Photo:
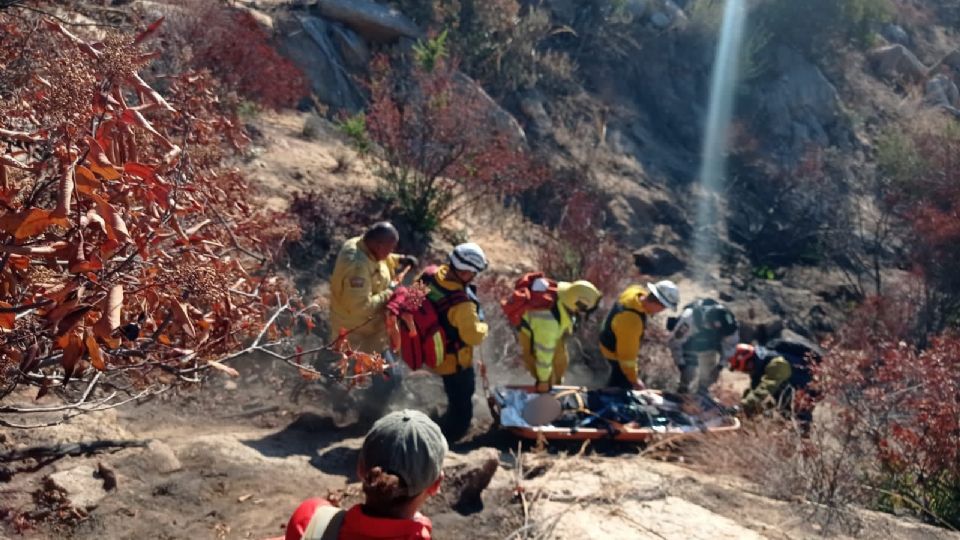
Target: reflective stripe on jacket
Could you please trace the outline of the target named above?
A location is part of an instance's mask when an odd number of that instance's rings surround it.
[[[536,360],[535,368],[538,382],[546,382],[550,380],[553,367],[554,355],[560,343],[572,330],[573,325],[572,319],[566,309],[562,304],[557,303],[551,310],[536,310],[525,313],[522,319],[520,332],[527,334],[531,343],[531,348]]]

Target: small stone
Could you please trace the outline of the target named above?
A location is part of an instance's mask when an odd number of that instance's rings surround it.
[[[96,507],[106,494],[103,488],[103,480],[96,477],[94,468],[86,465],[82,465],[75,468],[51,474],[48,478],[48,486],[58,490],[64,492],[72,507],[80,509],[91,509]]]
[[[182,469],[182,464],[177,457],[172,448],[163,442],[154,440],[148,443],[146,451],[147,453],[147,460],[159,473],[166,474],[178,471]]]
[[[224,382],[224,389],[228,391],[233,391],[238,389],[238,385],[235,381],[231,380],[228,380]]]
[[[650,18],[651,24],[655,27],[659,29],[664,29],[670,26],[671,22],[670,17],[664,13],[659,11],[652,14]]]

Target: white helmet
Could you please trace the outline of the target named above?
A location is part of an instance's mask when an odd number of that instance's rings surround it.
[[[463,243],[455,247],[450,254],[450,264],[457,270],[479,273],[486,269],[488,265],[488,261],[482,249],[476,243]]]
[[[680,300],[680,295],[679,290],[676,284],[669,280],[663,280],[656,283],[647,283],[647,288],[657,299],[663,306],[669,308],[673,311],[677,311]]]

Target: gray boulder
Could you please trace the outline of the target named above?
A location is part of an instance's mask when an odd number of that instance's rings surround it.
[[[938,74],[927,82],[925,89],[925,99],[928,104],[944,109],[952,114],[960,116],[960,110],[957,108],[960,103],[960,91],[954,81],[944,74]]]
[[[683,270],[687,265],[680,257],[674,248],[668,246],[656,245],[652,245],[634,251],[633,255],[635,264],[641,273],[652,276],[668,276]]]
[[[518,147],[526,144],[526,134],[517,120],[507,111],[500,106],[476,81],[459,71],[455,77],[455,83],[459,92],[468,98],[477,102],[481,109],[485,111],[489,121],[487,125],[493,132],[506,135],[511,146]]]
[[[342,23],[370,41],[381,43],[393,42],[402,37],[417,38],[423,35],[415,23],[394,8],[379,4],[371,0],[317,0],[313,8],[319,15],[330,20]]]
[[[944,57],[937,65],[945,65],[950,67],[956,70],[960,70],[960,48],[952,51],[946,55]]]
[[[881,35],[891,43],[900,44],[906,46],[910,44],[910,37],[903,27],[892,23],[884,26],[881,31]]]
[[[354,70],[361,70],[366,68],[371,56],[370,48],[361,36],[355,32],[338,24],[331,24],[330,27],[332,37],[342,58],[347,66]]]
[[[771,83],[758,88],[756,93],[764,125],[779,142],[778,146],[786,146],[794,157],[801,155],[811,142],[821,147],[835,143],[831,130],[837,125],[841,115],[841,102],[838,91],[817,66],[811,63],[798,53],[786,47],[779,47],[776,54],[776,69],[781,76]]]
[[[926,77],[929,70],[910,50],[900,44],[895,44],[874,49],[868,53],[868,58],[876,74],[881,77],[892,79],[902,79],[912,82],[916,82],[922,80]]]
[[[669,15],[661,11],[657,11],[652,14],[650,18],[650,21],[653,26],[658,29],[664,29],[670,26],[672,22]]]
[[[276,15],[274,22],[280,51],[303,71],[320,101],[330,105],[332,109],[354,112],[361,110],[365,100],[347,68],[341,55],[331,36],[331,24],[320,18],[297,13],[288,12]]]

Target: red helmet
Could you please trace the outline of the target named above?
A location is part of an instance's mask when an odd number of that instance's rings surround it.
[[[748,344],[738,344],[734,353],[729,359],[730,369],[736,371],[747,372],[751,369],[753,360],[755,356],[755,346]]]

